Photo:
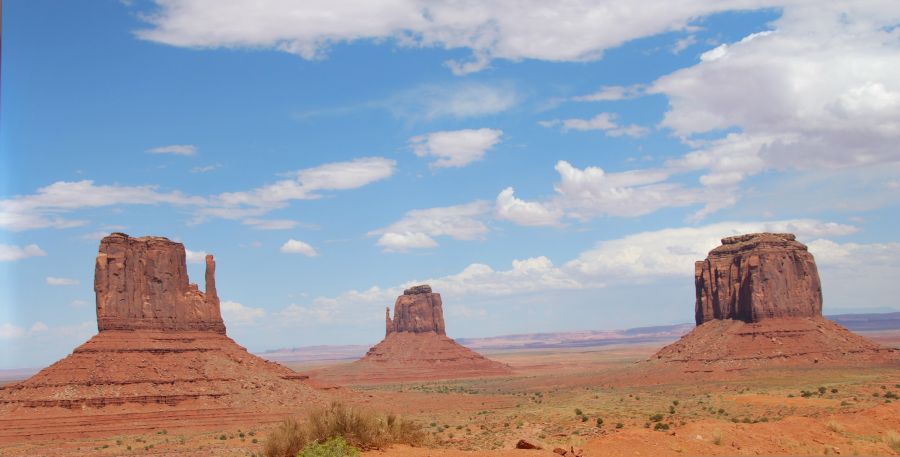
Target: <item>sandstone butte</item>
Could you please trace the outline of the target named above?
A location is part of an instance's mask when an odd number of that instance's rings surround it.
[[[95,284],[98,333],[68,356],[24,381],[0,388],[0,440],[27,437],[34,439],[70,436],[74,433],[87,436],[122,430],[136,432],[189,425],[194,428],[217,427],[237,421],[254,422],[281,418],[279,408],[327,402],[326,393],[308,384],[304,377],[286,367],[254,356],[227,336],[215,284],[215,262],[212,255],[206,257],[206,286],[204,292],[188,280],[184,245],[159,237],[133,238],[121,233],[114,233],[101,240],[95,268]]]
[[[395,301],[393,320],[390,315],[390,307],[386,311],[386,335],[382,341],[370,349],[364,357],[350,364],[322,370],[312,373],[314,378],[341,384],[390,382],[396,381],[445,379],[503,375],[512,373],[512,369],[505,364],[488,359],[446,336],[441,295],[433,292],[429,285],[419,285],[405,290]]]
[[[712,250],[706,259],[695,263],[695,283],[696,295],[695,312],[696,328],[676,342],[663,348],[651,359],[677,365],[685,372],[729,371],[780,364],[786,365],[899,363],[897,351],[882,347],[822,317],[822,289],[814,258],[805,245],[797,241],[793,234],[777,233],[756,233],[724,238],[721,245]]]

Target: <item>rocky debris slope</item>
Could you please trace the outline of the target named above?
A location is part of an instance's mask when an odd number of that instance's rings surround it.
[[[395,301],[394,318],[390,318],[390,308],[386,314],[386,338],[370,349],[362,359],[350,364],[310,373],[314,378],[333,383],[378,383],[396,381],[462,378],[509,374],[513,371],[506,365],[489,359],[461,345],[446,335],[440,294],[433,293],[429,285],[420,285],[408,289]]]
[[[721,246],[714,248],[705,260],[697,262],[695,268],[696,301],[695,310],[697,327],[678,341],[660,350],[652,359],[684,365],[684,371],[737,370],[771,364],[817,364],[898,363],[898,354],[892,349],[884,348],[822,317],[822,297],[821,286],[814,258],[793,234],[758,233],[724,238]]]
[[[192,411],[191,417],[199,417],[197,411],[227,409],[242,417],[253,416],[253,411],[271,411],[279,407],[324,403],[329,396],[304,382],[305,377],[284,366],[254,356],[226,336],[215,287],[215,261],[207,255],[206,292],[200,292],[197,286],[188,282],[184,245],[159,237],[133,238],[117,233],[102,239],[95,272],[95,284],[99,333],[66,357],[26,380],[0,388],[0,429],[16,430],[16,434],[38,436],[53,428],[54,418],[71,420],[69,411],[80,416],[101,415],[126,416],[132,412],[168,415],[178,411]],[[13,427],[14,423],[47,423],[46,427],[30,432]],[[33,415],[47,418],[42,422],[28,421]],[[107,424],[103,432],[111,432],[110,421],[97,420]],[[120,430],[127,429],[128,423],[123,421]],[[0,431],[0,440],[10,437]],[[86,430],[91,428],[90,420],[85,422]]]

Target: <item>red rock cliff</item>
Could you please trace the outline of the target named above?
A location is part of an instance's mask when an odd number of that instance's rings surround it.
[[[122,233],[114,233],[101,240],[95,268],[95,288],[98,325],[98,331],[151,329],[156,330],[200,330],[225,334],[225,328],[220,312],[220,305],[215,286],[215,261],[211,255],[206,256],[206,292],[201,292],[195,284],[190,284],[187,273],[185,249],[183,245],[161,237],[148,237],[132,238]]]
[[[427,285],[420,285],[405,290],[404,294],[398,297],[395,303],[393,321],[388,314],[386,322],[386,334],[397,332],[404,332],[419,333],[432,332],[445,336],[445,327],[442,310],[442,303],[440,294],[432,292],[431,287]]]
[[[774,233],[757,233],[724,238],[721,245],[710,252],[706,260],[695,262],[695,279],[696,295],[695,316],[697,325],[715,319],[731,319],[758,323],[761,319],[777,317],[808,317],[821,316],[822,304],[821,284],[814,259],[805,245],[796,241],[794,234]]]

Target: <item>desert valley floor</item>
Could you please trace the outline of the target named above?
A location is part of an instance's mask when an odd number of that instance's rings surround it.
[[[659,342],[560,349],[521,350],[489,353],[491,359],[509,364],[514,370],[510,376],[388,384],[336,386],[320,381],[321,385],[350,405],[397,413],[426,425],[431,441],[424,447],[397,446],[365,455],[434,456],[481,455],[556,455],[549,451],[557,447],[583,449],[585,455],[853,455],[900,455],[900,368],[893,363],[880,367],[784,367],[673,377],[642,370],[642,363],[660,348]],[[284,405],[280,408],[208,411],[200,422],[176,408],[168,415],[140,410],[105,418],[102,409],[87,415],[59,408],[54,413],[33,418],[33,424],[4,420],[0,432],[1,456],[204,455],[244,456],[262,455],[263,443],[276,422],[285,417],[302,414],[309,405]],[[340,369],[347,361],[322,361],[287,364],[295,370],[310,375],[315,385],[318,371]],[[900,348],[900,330],[861,333],[884,346]],[[520,438],[541,445],[545,450],[518,450],[514,447]],[[42,430],[34,424],[44,424],[44,434],[23,437],[18,430]]]

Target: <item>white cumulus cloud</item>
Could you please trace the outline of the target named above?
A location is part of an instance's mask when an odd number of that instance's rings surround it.
[[[503,132],[497,129],[481,128],[450,131],[441,131],[415,136],[409,139],[409,143],[416,155],[420,157],[434,157],[438,159],[430,164],[432,168],[463,167],[472,162],[482,160],[486,152],[499,142]]]
[[[46,252],[42,250],[37,244],[31,244],[21,247],[16,245],[0,244],[0,261],[14,261],[39,256],[47,256]]]
[[[262,308],[256,308],[247,306],[235,301],[226,300],[221,302],[221,306],[222,316],[227,325],[250,325],[254,324],[260,319],[266,316],[266,311]]]
[[[312,246],[305,242],[293,239],[288,239],[280,248],[281,253],[296,254],[301,254],[308,257],[314,257],[318,255],[317,251]]]
[[[402,252],[411,249],[436,247],[437,243],[432,237],[446,236],[459,240],[470,240],[481,239],[489,231],[488,227],[484,224],[483,219],[490,210],[490,203],[485,201],[477,201],[467,204],[408,211],[403,218],[387,227],[369,232],[369,236],[380,236],[377,244],[389,252]]]

